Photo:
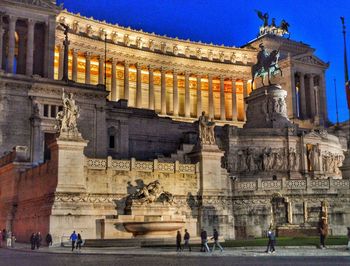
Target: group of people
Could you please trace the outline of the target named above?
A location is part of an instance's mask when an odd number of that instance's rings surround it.
[[[183,240],[184,240],[184,244],[182,247],[182,237],[180,231],[177,231],[176,240],[176,245],[177,251],[182,251],[187,247],[190,252],[192,251],[189,243],[190,239],[190,235],[186,228],[185,232]],[[208,237],[207,232],[203,229],[202,228],[201,235],[201,247],[200,251],[203,252],[210,252],[210,249],[208,245]],[[216,245],[221,251],[222,252],[224,248],[220,245],[219,240],[219,234],[217,230],[213,228],[213,235],[211,239],[215,241],[214,242],[211,252],[214,252]]]
[[[72,252],[73,252],[75,248],[78,251],[80,251],[83,244],[83,241],[80,233],[76,234],[76,233],[74,230],[69,239],[71,240],[72,244]]]
[[[4,246],[13,248],[15,247],[15,243],[16,239],[14,234],[11,231],[7,231],[6,229],[2,229],[4,230],[0,231],[0,247]],[[6,244],[3,244],[4,243]]]
[[[38,233],[32,233],[32,234],[30,238],[31,250],[39,249],[41,245],[42,241],[42,236],[40,232],[36,232]],[[52,244],[52,237],[50,233],[48,233],[45,239],[47,246],[51,246]]]

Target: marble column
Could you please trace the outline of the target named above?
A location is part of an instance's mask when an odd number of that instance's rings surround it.
[[[237,121],[237,98],[236,83],[235,78],[232,78],[232,121]]]
[[[189,79],[189,74],[186,70],[184,73],[185,79],[185,104],[184,108],[185,112],[185,117],[190,117],[190,96]]]
[[[319,77],[319,92],[318,94],[319,108],[320,122],[323,126],[326,121],[327,121],[328,115],[327,109],[326,90],[325,71],[323,70],[321,75]]]
[[[125,60],[124,65],[124,99],[128,100],[129,98],[129,61]]]
[[[111,101],[117,101],[119,98],[119,94],[117,90],[117,76],[116,78],[117,72],[116,68],[117,62],[118,61],[114,58],[112,58],[111,61]]]
[[[173,114],[174,116],[178,116],[179,114],[179,108],[178,91],[178,84],[177,71],[175,68],[173,71]]]
[[[75,82],[77,82],[78,68],[78,51],[76,49],[72,49],[72,80]]]
[[[104,66],[105,60],[104,56],[101,56],[101,54],[98,58],[99,63],[98,80],[98,84],[104,84]]]
[[[307,118],[306,107],[306,100],[305,85],[304,74],[302,73],[298,73],[299,77],[299,82],[300,84],[299,89],[300,107],[300,115],[301,119],[305,119]]]
[[[149,109],[154,110],[155,108],[155,100],[154,83],[154,73],[153,66],[149,65],[148,67],[149,75]]]
[[[165,68],[162,67],[161,70],[161,113],[162,115],[166,115],[166,76],[166,72]]]
[[[226,120],[225,101],[225,97],[224,84],[224,77],[222,74],[220,77],[220,120]]]
[[[59,52],[59,57],[58,61],[59,59],[58,66],[58,80],[62,80],[63,76],[63,72],[64,58],[64,49],[63,45],[59,44],[58,46]]]
[[[197,74],[197,83],[196,81],[197,89],[197,117],[200,117],[201,115],[202,109],[201,92],[201,78],[200,74]]]
[[[3,37],[5,30],[4,32],[3,25],[3,13],[0,12],[0,70],[2,69],[3,55]]]
[[[9,25],[8,44],[8,49],[7,72],[12,73],[14,72],[14,66],[15,48],[15,31],[17,18],[11,15],[9,17]]]
[[[245,100],[248,96],[247,85],[247,81],[245,80],[241,81],[243,82],[243,107],[244,107],[243,109],[244,121],[246,121],[246,115],[247,109],[247,105]]]
[[[208,74],[208,103],[209,115],[209,119],[214,118],[214,101],[213,88],[212,75],[210,74]]]
[[[3,53],[2,54],[3,50],[3,42],[4,28],[3,30],[2,26],[0,22],[0,70],[2,69]],[[1,20],[1,16],[0,18]]]
[[[25,70],[26,75],[30,76],[33,75],[34,53],[34,35],[35,21],[31,19],[28,19],[27,26],[28,26],[27,39],[26,59],[26,72]]]
[[[90,52],[86,52],[85,55],[86,62],[85,65],[85,83],[87,84],[91,84],[91,54]],[[63,51],[63,48],[62,49]],[[62,60],[63,62],[63,59]]]
[[[142,74],[141,69],[142,71],[142,65],[139,63],[136,64],[137,73],[136,90],[136,106],[137,108],[141,108],[142,106]]]
[[[310,118],[314,118],[316,112],[315,107],[315,97],[314,80],[314,76],[313,74],[309,74],[308,76],[309,80],[309,92],[310,102],[309,100],[310,108]]]

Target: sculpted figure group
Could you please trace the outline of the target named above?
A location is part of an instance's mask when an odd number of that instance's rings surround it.
[[[209,120],[204,111],[203,111],[201,116],[200,116],[198,121],[199,125],[199,139],[202,144],[216,144],[215,135],[215,123],[213,119]]]
[[[63,105],[63,110],[57,113],[56,117],[57,123],[56,127],[55,128],[61,133],[66,133],[70,135],[78,135],[79,133],[77,126],[77,119],[78,119],[80,115],[79,111],[79,107],[77,106],[73,96],[73,92],[68,94],[63,91],[62,97]]]
[[[134,193],[129,195],[126,202],[127,206],[132,204],[134,202],[142,204],[152,203],[156,201],[167,202],[171,204],[173,203],[173,196],[170,192],[164,191],[160,184],[161,183],[157,180],[146,185],[139,189]]]

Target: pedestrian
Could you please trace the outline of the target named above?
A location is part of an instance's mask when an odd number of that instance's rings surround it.
[[[347,227],[347,235],[348,239],[347,250],[350,250],[350,227]]]
[[[177,231],[176,240],[176,246],[177,250],[175,251],[182,251],[181,245],[182,237],[180,231]]]
[[[77,239],[77,235],[74,230],[69,239],[72,241],[72,252],[74,250],[76,241]]]
[[[223,251],[223,249],[219,242],[219,234],[218,232],[214,227],[213,232],[213,237],[211,239],[213,240],[214,238],[214,243],[212,248],[212,252],[216,251],[215,250],[216,244],[220,249],[222,253]]]
[[[11,240],[11,248],[15,248],[15,243],[16,239],[14,233],[12,233]]]
[[[30,238],[31,250],[34,250],[36,245],[36,234],[34,233],[33,232]]]
[[[79,232],[77,236],[76,249],[80,251],[81,249],[81,248],[83,241],[81,236]]]
[[[208,242],[207,239],[207,232],[203,229],[202,228],[201,235],[201,250],[199,251],[204,252],[210,252],[210,250],[207,243]]]
[[[47,246],[51,246],[52,244],[52,237],[50,233],[49,232],[46,236],[46,240],[45,238]]]
[[[0,248],[2,248],[2,231],[0,229]]]
[[[190,235],[187,230],[188,229],[185,229],[184,239],[184,243],[183,250],[185,247],[189,247],[188,248],[191,253],[191,248],[189,244],[190,236]]]
[[[267,232],[268,241],[267,248],[265,252],[268,253],[275,253],[275,241],[276,239],[275,234],[272,228],[273,227],[270,227],[268,233]]]
[[[11,231],[7,231],[6,236],[6,240],[8,249],[10,246],[11,248],[11,241],[12,235]]]
[[[320,239],[320,247],[321,249],[325,249],[326,248],[325,243],[325,241],[328,235],[328,225],[325,217],[322,217],[319,227]]]
[[[35,236],[35,245],[37,249],[39,249],[41,245],[42,239],[41,233],[39,232],[37,232]]]

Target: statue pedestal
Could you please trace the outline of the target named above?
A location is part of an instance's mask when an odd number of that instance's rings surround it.
[[[247,99],[246,97],[247,109],[247,121],[244,126],[244,128],[279,128],[290,127],[293,125],[289,119],[287,113],[287,106],[285,100],[287,96],[287,92],[278,85],[271,85],[267,86],[261,87],[253,91]]]
[[[343,162],[343,165],[340,167],[338,168],[341,170],[343,179],[350,179],[350,151],[349,149],[345,155],[345,158]]]
[[[85,191],[86,187],[86,180],[84,175],[84,171],[85,157],[83,152],[85,147],[87,146],[87,141],[83,140],[84,139],[73,141],[75,140],[69,140],[58,138],[54,143],[50,145],[51,154],[53,159],[57,161],[57,185],[56,192],[81,192]]]

